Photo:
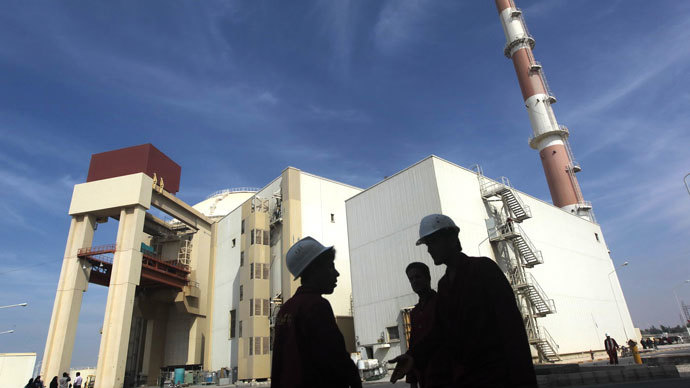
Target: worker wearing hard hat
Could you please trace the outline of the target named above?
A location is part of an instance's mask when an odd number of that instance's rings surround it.
[[[301,285],[292,297],[283,304],[276,318],[271,377],[271,388],[345,388],[352,387],[361,388],[361,380],[356,366],[352,361],[346,349],[344,339],[336,324],[334,314],[328,301],[320,295],[332,294],[337,284],[338,273],[334,266],[335,252],[334,247],[326,247],[311,237],[305,237],[293,245],[288,251],[286,257],[287,268],[295,277],[301,279]]]
[[[398,363],[391,378],[394,383],[414,367],[427,369],[429,375],[450,373],[447,380],[429,387],[536,387],[537,383],[528,342],[521,314],[517,306],[514,293],[504,274],[494,261],[485,257],[471,257],[464,254],[458,237],[459,229],[449,217],[439,214],[432,214],[421,219],[418,244],[425,244],[435,265],[446,265],[446,273],[439,281],[435,323],[430,333],[411,348],[407,353],[391,360]],[[432,361],[440,355],[449,360],[450,365],[437,365]]]

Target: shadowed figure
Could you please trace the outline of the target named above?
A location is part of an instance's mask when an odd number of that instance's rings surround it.
[[[412,289],[419,297],[419,301],[410,312],[410,329],[409,347],[413,347],[430,332],[434,322],[437,297],[437,293],[431,287],[431,279],[429,267],[425,264],[420,262],[413,262],[408,265],[405,271]],[[438,383],[439,376],[427,375],[426,370],[421,370],[418,368],[414,368],[406,375],[406,381],[410,384],[411,388],[425,388]],[[437,360],[437,362],[445,362],[442,360]]]
[[[272,362],[271,388],[361,388],[361,380],[356,366],[347,352],[344,339],[336,324],[335,317],[329,302],[320,295],[332,294],[337,284],[338,273],[334,266],[335,252],[334,247],[326,247],[311,237],[305,237],[290,248],[286,256],[286,265],[295,278],[301,278],[301,285],[293,296],[280,308],[275,325],[275,339]]]
[[[433,214],[423,218],[420,224],[420,238],[416,245],[426,244],[428,252],[436,265],[446,265],[446,270],[438,285],[438,293],[434,325],[429,334],[413,345],[407,353],[397,357],[390,362],[397,363],[390,382],[397,381],[415,368],[429,374],[442,376],[438,382],[427,383],[428,388],[445,387],[537,387],[530,349],[521,314],[517,306],[514,293],[505,276],[495,262],[485,257],[471,257],[464,254],[458,236],[459,229],[449,217],[439,214]]]
[[[617,351],[619,346],[615,340],[606,332],[606,338],[604,342],[605,349],[609,357],[609,364],[613,365],[618,363],[618,356]]]

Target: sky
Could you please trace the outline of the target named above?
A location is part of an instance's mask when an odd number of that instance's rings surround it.
[[[183,167],[179,197],[192,205],[218,189],[243,186],[262,187],[290,166],[364,189],[433,153],[467,168],[478,162],[488,177],[508,176],[516,188],[544,200],[551,201],[537,152],[527,146],[531,130],[512,64],[503,54],[505,39],[493,2],[441,0],[371,1],[232,1],[60,2],[8,0],[0,14],[0,188],[0,306],[28,301],[29,307],[0,309],[0,331],[15,329],[14,333],[0,335],[0,352],[43,352],[70,220],[67,213],[73,185],[85,181],[90,154],[151,142]],[[682,180],[690,170],[690,2],[676,1],[518,0],[536,44],[535,53],[559,102],[553,106],[559,122],[570,127],[572,149],[583,170],[578,176],[585,198],[591,201],[615,264],[631,263],[617,272],[636,327],[679,324],[679,311],[673,292],[690,304],[690,259],[690,195]],[[83,299],[72,366],[96,366],[107,288],[91,284]],[[94,244],[114,242],[116,222],[100,225]]]

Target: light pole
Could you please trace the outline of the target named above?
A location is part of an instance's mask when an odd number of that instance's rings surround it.
[[[0,306],[0,309],[15,307],[25,307],[29,304],[25,302],[23,303],[15,304],[3,306]]]
[[[612,292],[616,306],[618,314],[622,324],[624,333],[627,341],[628,338],[627,331],[620,312],[619,306],[617,302],[617,298],[614,292],[610,276],[614,273],[615,273],[617,268],[621,268],[626,266],[629,264],[626,260],[624,263],[619,266],[614,268],[608,275],[609,284]]]
[[[677,294],[676,289],[686,284],[690,283],[690,279],[689,279],[673,287],[673,292],[680,311],[681,316],[682,317],[684,317],[684,313],[680,302]],[[681,323],[682,321],[681,327],[685,327],[688,332],[689,336],[690,334],[690,327],[687,327],[687,322],[685,322],[681,319]]]
[[[8,330],[6,331],[0,332],[0,334],[7,334],[12,333],[15,331],[13,330]]]

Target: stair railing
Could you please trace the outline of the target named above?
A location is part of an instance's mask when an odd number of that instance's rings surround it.
[[[560,359],[559,355],[558,357],[558,352],[559,346],[554,340],[546,328],[542,326],[541,328],[540,326],[540,331],[542,334],[544,339],[554,351],[555,355]]]
[[[526,283],[533,287],[546,306],[549,308],[551,314],[556,312],[554,300],[552,299],[548,299],[546,294],[540,286],[532,274],[526,272]]]
[[[510,190],[512,195],[528,217],[531,217],[531,211],[529,206],[525,205],[516,191],[512,186],[508,178],[504,176],[503,176],[499,179],[501,179],[501,184],[506,187]]]

